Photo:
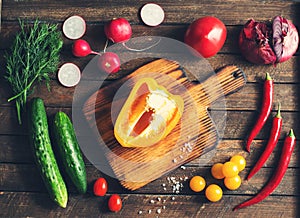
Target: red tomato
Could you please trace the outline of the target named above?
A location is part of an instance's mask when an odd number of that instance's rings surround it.
[[[114,194],[112,195],[111,195],[110,199],[109,197],[108,206],[109,210],[113,212],[117,212],[121,210],[122,206],[122,201],[119,195],[118,194]]]
[[[184,42],[193,48],[201,54],[205,58],[211,57],[217,53],[221,49],[225,42],[227,34],[226,28],[223,22],[218,19],[218,18],[210,16],[206,16],[198,19],[191,23],[187,30],[184,38]]]
[[[105,178],[98,178],[95,182],[93,187],[94,195],[99,196],[104,196],[106,194],[108,186],[107,185],[107,180],[106,182]]]

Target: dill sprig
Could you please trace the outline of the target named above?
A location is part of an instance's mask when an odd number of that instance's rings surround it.
[[[18,120],[21,125],[21,111],[24,107],[27,101],[27,97],[32,94],[35,82],[39,82],[44,81],[49,91],[50,91],[50,73],[57,71],[59,62],[61,48],[63,44],[61,34],[58,30],[57,25],[44,23],[37,20],[31,25],[19,20],[20,27],[20,31],[16,36],[10,50],[5,54],[6,64],[6,73],[5,78],[9,83],[12,89],[14,96],[8,99],[9,102],[15,99]]]

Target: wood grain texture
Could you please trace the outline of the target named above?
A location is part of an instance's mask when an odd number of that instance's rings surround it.
[[[294,129],[296,136],[300,134],[299,94],[300,74],[300,61],[299,50],[289,61],[273,66],[254,65],[246,61],[241,55],[237,44],[238,36],[243,24],[251,17],[260,21],[269,20],[278,14],[293,20],[299,30],[300,22],[300,3],[295,1],[273,0],[261,1],[236,0],[170,1],[154,1],[162,6],[165,11],[166,19],[160,26],[153,28],[143,25],[138,13],[142,5],[149,2],[143,0],[134,2],[129,0],[113,1],[88,0],[83,2],[78,0],[68,1],[29,0],[27,1],[2,1],[2,9],[0,41],[0,65],[2,70],[0,80],[0,217],[157,217],[299,217],[300,191],[298,183],[300,176],[299,145],[295,149],[287,173],[275,192],[261,203],[236,212],[232,212],[233,207],[255,194],[269,179],[279,158],[284,137],[290,128]],[[65,210],[56,206],[49,198],[33,162],[31,153],[28,148],[26,124],[18,126],[14,105],[6,101],[11,95],[11,89],[3,79],[5,64],[3,56],[11,44],[14,36],[19,31],[18,18],[26,19],[30,22],[37,18],[45,22],[57,23],[59,28],[67,17],[76,14],[83,16],[87,22],[87,31],[83,38],[90,42],[92,48],[99,51],[103,49],[106,40],[103,29],[104,23],[114,17],[125,17],[131,22],[134,36],[162,36],[182,41],[188,25],[197,18],[207,15],[216,16],[224,22],[228,31],[226,42],[218,54],[208,60],[213,69],[218,69],[226,65],[235,65],[242,69],[247,77],[247,84],[238,92],[226,97],[226,123],[222,136],[215,153],[207,163],[203,164],[201,157],[184,164],[185,170],[179,168],[157,179],[145,186],[135,191],[124,189],[117,180],[104,174],[97,169],[85,158],[89,187],[87,195],[78,195],[73,186],[69,185],[70,196],[68,206]],[[213,163],[227,161],[233,154],[240,154],[247,158],[247,167],[241,174],[244,179],[263,150],[268,138],[271,125],[271,116],[252,145],[253,151],[249,154],[244,149],[244,141],[258,114],[262,100],[262,89],[263,79],[266,72],[270,73],[275,82],[274,91],[275,91],[272,115],[275,115],[277,101],[282,103],[283,129],[279,142],[271,156],[259,173],[248,182],[243,181],[241,188],[235,191],[229,191],[224,188],[224,196],[220,202],[211,203],[206,200],[203,193],[196,194],[190,191],[186,181],[179,195],[173,194],[173,187],[168,181],[168,177],[176,177],[176,179],[198,175],[206,176],[208,183],[222,183],[211,178],[209,171]],[[51,92],[47,91],[44,84],[37,85],[34,95],[44,98],[47,109],[49,121],[57,111],[62,110],[71,116],[74,95],[76,88],[64,88],[58,83],[55,71],[51,76]],[[123,65],[119,74],[111,76],[103,75],[85,77],[95,85],[106,80],[106,85],[129,74],[149,60],[135,60]],[[83,70],[93,57],[75,58],[70,51],[73,41],[63,37],[64,44],[61,56],[61,63],[74,62]],[[109,181],[109,190],[107,195],[101,198],[93,196],[92,187],[94,180],[102,175]],[[123,201],[123,209],[118,213],[109,213],[107,206],[107,200],[112,193],[120,194]],[[88,97],[94,92],[87,88],[82,90],[82,95]],[[218,107],[210,107],[208,112],[224,112]],[[162,184],[167,185],[165,191]],[[161,214],[156,212],[161,208]],[[219,118],[217,113],[215,119]]]
[[[8,209],[0,211],[1,217],[10,217],[31,216],[40,217],[47,214],[47,217],[64,217],[68,216],[75,217],[83,217],[87,216],[102,217],[166,217],[182,217],[186,218],[195,217],[203,217],[208,218],[214,215],[218,217],[223,217],[227,218],[239,216],[256,217],[264,215],[266,217],[278,217],[279,214],[285,217],[296,217],[298,213],[294,209],[299,203],[297,197],[290,196],[286,197],[281,197],[271,196],[261,203],[260,206],[256,205],[233,213],[231,205],[235,205],[242,201],[246,200],[248,196],[234,196],[226,195],[220,202],[214,203],[207,202],[203,195],[178,196],[157,194],[153,195],[121,195],[125,208],[130,208],[130,210],[123,209],[121,213],[112,213],[107,210],[107,200],[109,196],[102,198],[96,198],[90,195],[86,196],[71,195],[69,203],[71,209],[65,210],[54,206],[45,194],[41,194],[24,192],[2,192],[0,196],[0,205]],[[161,213],[156,212],[160,209]],[[161,201],[156,200],[161,198]],[[150,203],[151,200],[155,203]],[[263,212],[260,211],[262,207]]]
[[[186,76],[177,63],[162,59],[158,59],[139,68],[123,79],[121,79],[99,90],[88,99],[84,106],[83,110],[92,130],[98,135],[98,131],[101,138],[99,142],[116,176],[121,182],[123,186],[131,190],[135,190],[158,178],[168,172],[187,162],[192,160],[213,149],[218,141],[218,134],[205,108],[224,94],[230,93],[242,88],[245,83],[245,76],[240,70],[234,66],[225,67],[202,83],[191,85]],[[126,98],[126,94],[119,96],[115,100],[114,96],[124,83],[130,81],[127,89],[131,89],[138,80],[145,77],[152,77],[168,90],[171,94],[180,94],[184,101],[184,112],[181,119],[181,124],[176,127],[170,134],[153,146],[146,148],[124,148],[114,139],[113,126],[111,122],[113,113],[118,113],[117,106],[112,106],[112,101],[118,101]],[[188,92],[180,91],[182,86],[186,88]],[[195,117],[199,117],[198,122],[195,124]],[[193,151],[182,151],[183,148],[187,150],[192,149]],[[216,86],[218,82],[221,86]],[[108,146],[108,150],[103,148]],[[148,72],[157,72],[152,74]],[[105,143],[106,146],[101,145]],[[186,145],[190,147],[183,147]]]

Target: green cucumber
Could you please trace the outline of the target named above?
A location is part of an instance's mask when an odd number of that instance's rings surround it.
[[[66,208],[67,203],[68,199],[68,195],[66,185],[59,170],[54,154],[51,144],[48,127],[47,115],[45,110],[44,101],[40,98],[33,98],[31,104],[29,108],[28,125],[29,141],[32,147],[33,152],[35,159],[37,165],[51,199],[55,201],[60,207]]]
[[[81,152],[79,146],[75,133],[74,128],[70,119],[64,112],[60,111],[55,114],[54,121],[54,126],[53,130],[56,141],[58,148],[59,153],[61,157],[64,168],[69,177],[77,189],[79,193],[84,194],[87,190],[87,180],[85,166]]]

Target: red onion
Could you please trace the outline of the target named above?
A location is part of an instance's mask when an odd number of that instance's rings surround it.
[[[273,64],[283,62],[291,58],[296,51],[298,47],[299,41],[299,37],[298,32],[295,26],[288,20],[280,16],[276,16],[273,20],[272,24],[268,23],[260,22],[256,22],[254,19],[250,19],[244,26],[240,34],[239,39],[239,45],[242,55],[249,61],[256,64]]]

